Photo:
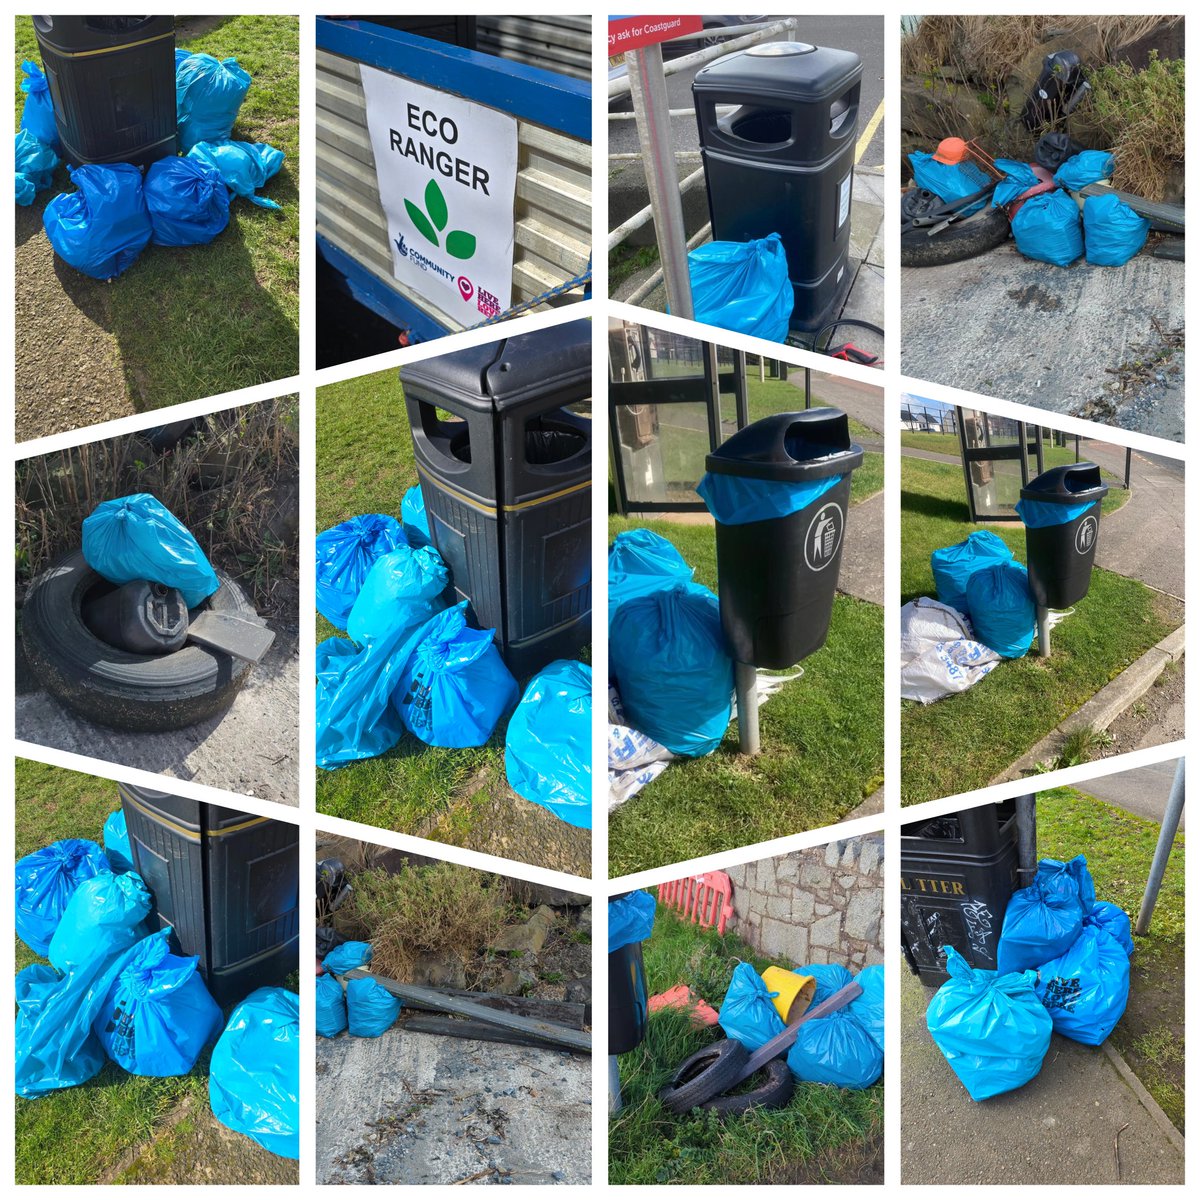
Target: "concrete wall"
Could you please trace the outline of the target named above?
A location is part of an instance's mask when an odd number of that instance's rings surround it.
[[[760,952],[784,965],[837,962],[854,970],[883,961],[883,886],[884,840],[882,834],[873,834],[727,868],[733,887],[734,918],[729,927]]]

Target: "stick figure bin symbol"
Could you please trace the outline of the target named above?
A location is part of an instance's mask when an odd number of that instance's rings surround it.
[[[833,560],[839,547],[842,533],[842,513],[838,504],[827,504],[814,515],[809,527],[805,549],[805,556],[810,570],[821,570]]]
[[[1079,526],[1076,537],[1076,547],[1078,553],[1085,554],[1090,550],[1095,540],[1097,532],[1097,524],[1094,517],[1089,515]]]

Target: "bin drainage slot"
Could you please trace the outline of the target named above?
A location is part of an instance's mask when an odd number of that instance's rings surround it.
[[[783,109],[741,109],[742,116],[735,113],[730,123],[730,128],[733,135],[745,141],[761,144],[777,145],[789,141],[792,136],[792,113]]]
[[[543,418],[527,423],[525,433],[525,454],[527,464],[535,466],[542,466],[565,461],[585,449],[587,438],[579,431]]]

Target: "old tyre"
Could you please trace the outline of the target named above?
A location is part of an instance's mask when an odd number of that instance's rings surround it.
[[[987,208],[963,220],[954,222],[932,236],[924,228],[902,233],[900,241],[900,260],[903,267],[928,267],[953,263],[983,254],[1001,245],[1010,236],[1010,223],[1003,210]]]
[[[753,1108],[783,1108],[790,1100],[794,1091],[795,1082],[785,1057],[781,1056],[770,1061],[762,1071],[756,1072],[752,1079],[757,1080],[759,1084],[751,1090],[742,1093],[721,1095],[703,1103],[700,1107],[726,1116],[739,1115]]]
[[[192,644],[165,655],[139,655],[120,650],[102,641],[89,630],[83,618],[83,603],[93,589],[110,586],[85,561],[81,551],[72,552],[41,574],[31,586],[22,609],[21,636],[28,662],[42,686],[63,704],[90,720],[112,728],[142,731],[178,730],[226,710],[249,674],[251,663]],[[201,607],[254,618],[255,612],[236,583],[218,569],[221,586]]]
[[[748,1052],[741,1043],[733,1039],[724,1039],[708,1046],[687,1058],[677,1069],[670,1083],[659,1092],[659,1099],[668,1110],[677,1114],[683,1114],[713,1098],[719,1096],[730,1088],[748,1060]]]

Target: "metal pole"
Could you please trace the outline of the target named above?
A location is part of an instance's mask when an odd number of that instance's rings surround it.
[[[740,753],[751,756],[760,752],[760,746],[757,695],[756,669],[753,665],[737,662],[735,666],[735,682]]]
[[[1159,837],[1134,931],[1139,935],[1148,934],[1151,920],[1168,860],[1183,811],[1185,795],[1185,759],[1181,757],[1178,761],[1175,775],[1167,802]]]
[[[1131,469],[1132,447],[1127,447],[1126,451],[1125,474],[1124,486],[1125,490],[1129,490],[1130,486]]]
[[[1048,658],[1051,652],[1050,645],[1050,633],[1049,612],[1047,608],[1038,606],[1036,611],[1038,651],[1039,657]]]
[[[620,1112],[623,1104],[621,1091],[619,1069],[619,1060],[617,1055],[610,1055],[608,1059],[609,1103],[609,1111],[611,1116]]]
[[[669,307],[673,315],[689,319],[694,315],[689,279],[685,229],[664,74],[661,46],[656,44],[626,53],[631,92],[639,141],[645,156],[645,171]]]
[[[811,368],[806,366],[804,369],[804,376],[805,384],[804,388],[805,396],[805,410],[811,409]]]
[[[1033,793],[1015,796],[1016,825],[1018,860],[1018,872],[1023,885],[1028,884],[1036,873],[1037,859],[1036,824],[1036,797]]]

